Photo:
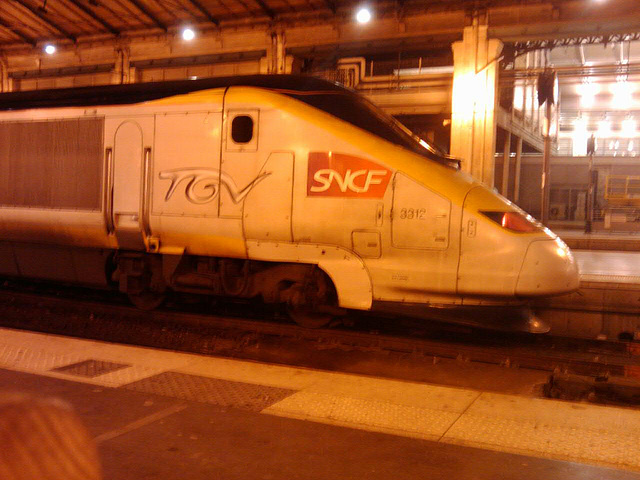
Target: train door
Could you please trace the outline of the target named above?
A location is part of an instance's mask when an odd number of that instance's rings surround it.
[[[108,229],[115,234],[120,248],[135,250],[147,250],[147,239],[150,235],[149,220],[149,170],[151,161],[154,127],[153,115],[121,118],[107,118],[105,122],[105,145],[107,157],[108,184],[106,191],[111,194],[107,196],[105,217]]]
[[[446,250],[449,245],[450,215],[451,205],[449,200],[432,191],[400,172],[395,175],[394,182],[392,229],[392,242],[394,247],[400,248],[440,250]]]
[[[450,230],[452,211],[451,203],[449,199],[432,190],[399,171],[394,177],[391,223],[391,241],[396,257],[406,263],[407,267],[401,277],[406,279],[406,288],[417,287],[436,292],[449,292],[455,289],[458,258],[457,242],[451,238]]]
[[[249,240],[280,241],[293,242],[292,225],[294,158],[294,152],[272,152],[258,174],[259,181],[251,190],[244,202],[243,215],[243,223],[245,238]]]
[[[260,130],[260,110],[253,108],[239,108],[225,107],[223,125],[223,143],[221,161],[221,180],[219,200],[220,217],[227,218],[241,218],[244,198],[259,180],[260,169],[265,160],[260,161],[258,146]]]

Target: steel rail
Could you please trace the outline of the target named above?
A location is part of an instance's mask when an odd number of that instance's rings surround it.
[[[230,354],[236,357],[266,359],[261,355],[267,354],[267,360],[286,364],[292,355],[286,352],[287,345],[304,344],[308,359],[312,359],[314,352],[340,351],[362,354],[408,356],[428,362],[445,359],[522,368],[552,372],[556,371],[598,377],[607,376],[640,377],[640,347],[633,343],[603,341],[521,334],[515,335],[483,333],[466,335],[432,332],[418,336],[407,333],[373,333],[338,328],[326,329],[308,329],[287,323],[178,311],[159,310],[151,312],[144,312],[122,304],[105,303],[104,299],[98,301],[73,298],[57,298],[39,293],[27,293],[5,289],[0,291],[0,325],[16,328],[24,328],[110,341],[141,344],[158,348],[169,348],[205,354]],[[259,352],[257,346],[266,347],[265,352]],[[27,320],[31,316],[41,320],[35,321]],[[31,310],[31,315],[25,315],[25,310]],[[278,348],[284,349],[279,355]]]

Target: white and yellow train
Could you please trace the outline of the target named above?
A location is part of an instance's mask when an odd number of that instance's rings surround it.
[[[307,326],[319,326],[350,309],[420,312],[432,306],[489,311],[491,307],[523,306],[529,298],[573,292],[578,286],[578,270],[567,245],[516,206],[458,170],[451,161],[351,91],[317,78],[280,75],[10,93],[0,94],[0,274],[99,285],[117,285],[139,306],[152,309],[169,289],[223,296],[254,298],[287,305],[293,319]],[[529,318],[522,328],[537,331],[545,329]]]

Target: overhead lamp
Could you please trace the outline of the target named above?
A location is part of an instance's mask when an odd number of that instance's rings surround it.
[[[47,44],[44,48],[45,53],[49,54],[50,55],[54,54],[56,51],[56,47],[52,44]]]
[[[367,8],[363,8],[365,7],[359,9],[356,15],[356,19],[358,23],[363,24],[367,23],[371,20],[372,16],[371,11]]]
[[[188,27],[182,30],[182,38],[186,41],[190,41],[194,39],[195,37],[195,31]]]

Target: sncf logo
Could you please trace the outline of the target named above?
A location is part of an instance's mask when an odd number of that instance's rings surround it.
[[[331,152],[310,152],[308,160],[307,196],[353,197],[364,198],[382,198],[387,188],[391,174],[390,170],[381,165],[369,160],[354,156]]]

